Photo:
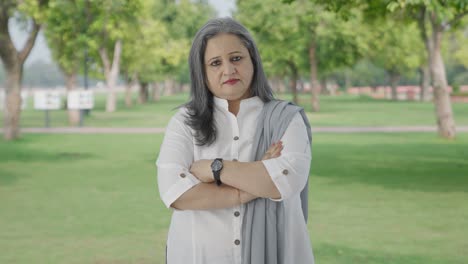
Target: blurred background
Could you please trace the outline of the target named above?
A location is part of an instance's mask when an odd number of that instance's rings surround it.
[[[187,59],[192,37],[209,18],[231,16],[245,25],[256,40],[270,84],[277,98],[293,101],[305,109],[314,133],[312,165],[310,175],[309,230],[317,263],[402,263],[467,263],[468,181],[468,0],[331,0],[208,0],[0,0],[0,98],[2,138],[0,142],[0,263],[164,263],[165,243],[171,212],[159,199],[155,163],[167,123],[177,107],[189,99],[190,83]]]

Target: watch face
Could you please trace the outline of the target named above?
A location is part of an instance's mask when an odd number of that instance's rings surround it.
[[[211,167],[213,171],[217,171],[221,170],[223,166],[222,161],[216,159],[216,161],[215,159],[211,165]]]

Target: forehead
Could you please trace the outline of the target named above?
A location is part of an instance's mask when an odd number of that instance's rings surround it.
[[[210,59],[214,57],[221,56],[228,54],[232,52],[249,52],[239,37],[235,35],[226,33],[222,33],[215,36],[208,40],[205,52],[205,60]]]

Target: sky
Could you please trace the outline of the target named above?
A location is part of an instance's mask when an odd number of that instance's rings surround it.
[[[29,65],[34,62],[37,61],[51,62],[52,60],[50,51],[47,45],[46,40],[44,36],[41,31],[36,40],[35,45],[25,63]],[[232,11],[235,7],[235,0],[209,0],[208,2],[217,10],[218,16],[222,17],[231,15]],[[12,35],[13,41],[18,50],[22,46],[26,39],[27,34],[19,29],[15,22],[10,20],[9,28]]]

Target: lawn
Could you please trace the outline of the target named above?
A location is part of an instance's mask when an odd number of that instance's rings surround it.
[[[309,95],[301,95],[299,104],[305,108],[313,126],[391,126],[428,125],[435,126],[434,105],[430,102],[412,102],[377,100],[367,97],[345,95],[332,97],[326,96],[321,96],[321,111],[317,113],[311,112]],[[143,105],[136,105],[130,109],[125,107],[123,94],[118,94],[118,110],[114,113],[108,113],[104,112],[105,98],[104,94],[97,94],[95,108],[84,120],[84,126],[107,127],[165,127],[171,115],[171,110],[182,104],[188,97],[188,93],[162,97],[159,102],[154,102]],[[30,98],[28,108],[23,111],[21,117],[21,127],[44,127],[45,112],[32,109],[32,99]],[[455,119],[458,125],[468,125],[468,105],[464,103],[454,103],[453,107]],[[67,115],[65,110],[50,111],[51,127],[60,127],[67,126]],[[280,98],[290,99],[291,95],[279,95]],[[1,121],[4,116],[0,116]]]
[[[0,263],[102,263],[164,263],[165,240],[171,212],[164,207],[158,196],[154,163],[163,134],[150,135],[25,135],[17,142],[0,142]],[[358,134],[318,134],[314,136],[312,168],[310,178],[310,216],[309,227],[317,262],[325,264],[371,264],[375,263],[402,264],[461,264],[468,262],[468,228],[468,134],[460,133],[456,141],[440,140],[432,133]]]

